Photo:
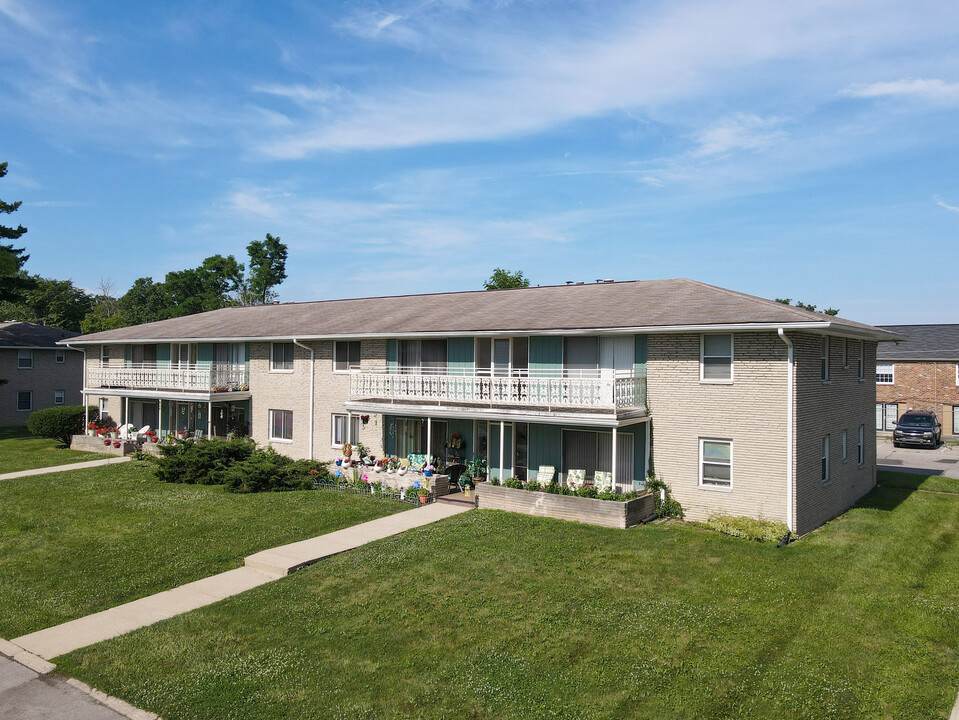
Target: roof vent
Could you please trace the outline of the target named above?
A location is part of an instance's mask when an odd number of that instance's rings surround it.
[[[612,283],[615,281],[612,279],[605,279],[604,278],[603,283]]]
[[[565,281],[565,283],[567,286],[576,284],[575,281]]]
[[[577,285],[583,285],[586,283],[583,281],[578,281],[574,284]]]

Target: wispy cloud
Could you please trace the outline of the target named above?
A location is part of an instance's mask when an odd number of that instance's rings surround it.
[[[913,97],[925,100],[945,102],[959,102],[959,82],[950,83],[937,78],[923,79],[900,80],[850,86],[844,90],[843,94],[853,97],[862,98],[897,97]]]
[[[944,201],[938,196],[933,196],[934,200],[938,206],[952,212],[959,213],[959,206],[952,205],[948,204]]]
[[[700,132],[697,137],[698,147],[693,153],[695,157],[708,157],[724,155],[735,150],[760,150],[784,139],[786,135],[779,127],[783,121],[777,117],[763,118],[753,114],[740,113],[724,118]]]

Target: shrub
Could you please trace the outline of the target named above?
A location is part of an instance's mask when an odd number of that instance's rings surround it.
[[[238,493],[269,492],[313,489],[313,482],[329,476],[320,463],[307,460],[295,460],[277,453],[271,448],[254,450],[249,457],[221,470],[214,471],[213,476],[218,482],[224,484],[228,491]]]
[[[516,489],[523,489],[523,483],[519,479],[514,477],[510,477],[505,480],[503,484],[506,487]]]
[[[28,429],[32,434],[57,440],[65,445],[69,445],[73,435],[85,433],[85,409],[83,405],[55,407],[36,411],[31,414],[28,420]],[[95,406],[89,406],[88,410],[91,422],[96,422],[99,418],[99,409]]]
[[[647,479],[645,490],[655,495],[656,500],[655,513],[661,517],[683,518],[684,514],[683,508],[679,502],[671,496],[670,487],[663,481],[655,477],[651,477]]]
[[[157,478],[165,482],[196,484],[218,484],[222,482],[217,476],[218,472],[225,470],[236,463],[248,459],[256,447],[251,441],[243,439],[231,440],[211,439],[202,441],[179,441],[169,445],[160,446],[161,456],[157,464]]]
[[[710,528],[727,535],[758,541],[770,541],[777,542],[790,532],[785,524],[775,521],[738,516],[732,516],[719,513],[710,516],[706,524]]]

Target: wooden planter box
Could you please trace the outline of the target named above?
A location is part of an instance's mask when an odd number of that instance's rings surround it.
[[[655,497],[648,493],[631,500],[620,502],[528,491],[481,483],[476,486],[477,505],[481,509],[497,509],[529,515],[554,518],[613,528],[626,528],[637,524],[654,513]]]

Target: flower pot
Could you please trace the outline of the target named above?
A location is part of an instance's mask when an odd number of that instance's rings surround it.
[[[158,438],[156,437],[151,437],[151,442],[155,444],[156,443],[158,442]]]
[[[104,440],[103,441],[105,446],[109,446],[110,445],[112,441],[108,438],[104,438]]]
[[[340,466],[341,466],[343,462],[342,459],[336,459],[335,461],[335,465],[339,467]]]
[[[405,475],[407,471],[407,468],[400,468],[396,471],[398,475]]]
[[[113,447],[118,449],[121,445],[121,442],[118,440],[114,441],[113,442]]]
[[[428,478],[432,476],[432,471],[427,470],[425,471],[424,472],[424,476]]]
[[[427,495],[419,495],[419,500],[421,504],[426,504],[427,501],[429,496]]]

